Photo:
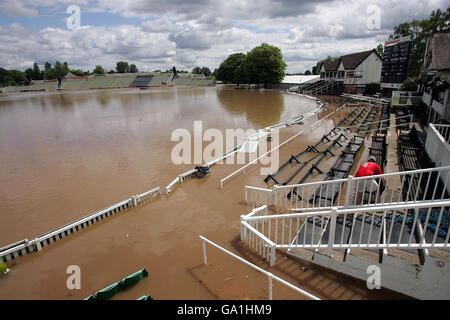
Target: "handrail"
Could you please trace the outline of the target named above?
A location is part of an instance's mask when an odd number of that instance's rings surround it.
[[[444,200],[432,200],[422,201],[411,203],[380,205],[357,207],[346,208],[342,207],[334,207],[338,214],[345,214],[360,213],[371,212],[394,211],[406,211],[412,209],[420,209],[432,207],[445,207],[450,206],[450,199],[446,199]],[[243,216],[244,221],[272,220],[276,219],[289,218],[295,218],[315,216],[329,215],[331,212],[331,210],[324,211],[313,212],[303,213],[296,213],[282,214],[262,216],[257,216],[249,217]]]
[[[360,127],[364,125],[368,125],[373,124],[387,122],[391,120],[392,119],[383,119],[385,120],[381,120],[373,122],[364,123],[356,125],[343,127],[337,127],[341,129],[351,128],[355,128]],[[412,119],[413,117],[413,115],[407,115],[405,116],[397,117],[392,120],[396,120],[404,118],[408,118]]]
[[[265,270],[253,264],[231,252],[223,248],[215,243],[200,235],[199,237],[202,241],[203,257],[203,261],[205,265],[207,264],[206,247],[206,242],[214,247],[240,261],[254,269],[268,276],[269,288],[269,299],[272,300],[272,279],[273,279],[301,294],[302,294],[314,300],[322,300],[315,296],[310,293],[303,290],[280,278]]]
[[[251,165],[255,163],[264,157],[277,149],[278,149],[285,144],[289,142],[298,136],[304,133],[304,130],[301,131],[290,138],[272,149],[264,154],[255,159],[239,169],[235,171],[229,175],[224,178],[220,180],[220,186],[222,190],[223,188],[223,183],[230,178],[240,172],[244,170]]]
[[[373,176],[367,177],[352,177],[353,180],[367,180],[375,178],[383,178],[395,176],[400,176],[404,174],[412,175],[415,174],[426,173],[430,172],[450,170],[450,166],[443,167],[431,168],[424,169],[420,169],[408,171],[396,172]],[[349,178],[345,179],[340,179],[325,181],[321,181],[309,183],[280,186],[277,186],[277,189],[285,189],[304,186],[308,186],[325,184],[332,183],[347,182]]]

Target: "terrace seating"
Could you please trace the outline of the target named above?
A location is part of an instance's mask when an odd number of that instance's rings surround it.
[[[192,80],[190,77],[177,77],[173,82],[174,85],[177,86],[189,86]]]
[[[370,148],[369,146],[369,156],[373,156],[376,158],[376,162],[382,169],[384,173],[384,171],[387,161],[387,151],[386,136],[384,135],[379,135],[375,136],[372,136],[372,143]]]
[[[132,83],[136,78],[135,74],[131,76],[120,76],[116,77],[116,81],[113,85],[114,88],[123,88],[130,87]]]
[[[104,89],[113,87],[114,83],[116,82],[116,78],[115,77],[101,76],[95,76],[95,78],[88,82],[84,87],[86,89]]]
[[[65,79],[61,85],[60,88],[60,90],[75,90],[82,89],[87,82],[88,82],[88,78],[81,78],[77,79]]]
[[[29,90],[32,91],[43,91],[44,89],[44,82],[42,81],[36,81],[38,82],[33,82],[31,85]],[[54,82],[53,85],[55,86]]]
[[[3,90],[4,93],[8,93],[17,92],[19,91],[18,87],[14,86],[7,86],[9,87],[4,87]]]
[[[355,136],[348,144],[327,174],[325,181],[344,179],[347,177],[350,171],[354,164],[356,158],[364,143],[364,138],[359,136]],[[340,191],[338,188],[331,188],[325,187],[321,184],[314,193],[314,196],[308,201],[317,203],[320,201],[321,203],[333,205],[332,201],[334,201]]]
[[[162,75],[154,75],[148,85],[150,87],[158,87],[163,85],[167,85],[170,77],[170,74],[164,74]]]

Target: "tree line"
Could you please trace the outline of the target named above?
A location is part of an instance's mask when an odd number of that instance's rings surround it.
[[[278,47],[264,43],[254,48],[246,54],[240,53],[231,54],[223,61],[215,72],[216,78],[226,83],[234,83],[238,85],[241,83],[264,84],[265,89],[269,83],[279,83],[285,76],[286,63],[283,61],[283,57],[281,51]]]

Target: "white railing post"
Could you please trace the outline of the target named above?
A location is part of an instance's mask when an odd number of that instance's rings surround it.
[[[278,186],[276,185],[274,185],[272,191],[270,203],[270,205],[276,205],[277,203],[277,190]]]
[[[270,265],[271,267],[275,265],[276,257],[276,244],[275,244],[271,246],[270,261]]]
[[[336,225],[337,211],[338,210],[337,207],[333,207],[331,211],[331,219],[330,230],[328,240],[328,256],[331,257],[333,256],[333,246],[335,238]]]
[[[36,238],[32,241],[35,243],[36,247],[37,250],[39,251],[43,250],[42,249],[41,243],[38,238]]]
[[[353,176],[349,175],[347,181],[347,185],[345,197],[345,202],[344,207],[347,208],[348,208],[350,203],[351,189],[352,191]]]
[[[246,203],[248,199],[247,193],[248,191],[246,190],[248,190],[245,186],[245,199]]]
[[[204,239],[202,239],[202,243],[203,255],[203,261],[206,266],[207,263],[206,248],[206,244]]]
[[[269,273],[268,276],[268,282],[269,296],[269,300],[272,300],[272,274]]]
[[[245,221],[244,215],[241,215],[240,218],[241,221],[240,226],[240,240],[243,241],[245,240],[245,237],[244,226],[242,222]]]

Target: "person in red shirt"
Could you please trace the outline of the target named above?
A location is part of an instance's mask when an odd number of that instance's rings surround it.
[[[364,182],[364,180],[358,182],[358,188],[357,203],[361,204],[362,197],[364,192],[368,192],[372,194],[378,194],[378,202],[380,202],[381,194],[384,188],[383,186],[378,193],[379,185],[380,181],[378,179],[378,183],[374,180],[371,179]],[[379,175],[383,174],[383,172],[379,165],[376,162],[376,158],[372,155],[368,160],[368,161],[363,163],[359,168],[355,176],[356,177],[363,177]],[[381,178],[381,183],[386,186],[386,182],[384,178]]]

